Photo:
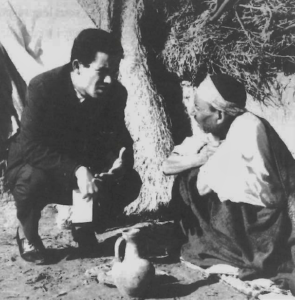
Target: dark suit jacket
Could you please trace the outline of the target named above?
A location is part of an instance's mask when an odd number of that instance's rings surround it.
[[[80,103],[74,90],[70,76],[71,66],[68,64],[36,76],[29,84],[25,108],[22,116],[20,133],[12,143],[10,147],[7,172],[8,181],[13,182],[13,178],[9,178],[10,173],[25,164],[44,170],[50,176],[60,183],[71,186],[76,180],[74,173],[79,164],[90,167],[96,172],[107,170],[118,155],[120,148],[124,145],[128,150],[127,163],[132,169],[133,163],[133,155],[132,146],[133,142],[125,125],[124,112],[127,96],[126,90],[119,82],[115,81],[105,101],[89,98]]]

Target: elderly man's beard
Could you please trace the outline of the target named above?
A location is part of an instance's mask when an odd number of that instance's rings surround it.
[[[218,131],[216,127],[217,127],[217,126],[211,123],[206,123],[200,124],[197,122],[196,122],[199,129],[205,133],[207,134],[210,133],[214,135],[214,133],[218,133],[216,132]]]

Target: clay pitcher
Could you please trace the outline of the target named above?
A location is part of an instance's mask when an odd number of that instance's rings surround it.
[[[133,228],[122,232],[122,237],[118,238],[115,244],[115,258],[112,270],[113,281],[122,295],[130,299],[140,299],[144,298],[148,289],[151,285],[155,275],[155,269],[151,262],[142,257],[143,252],[144,240],[140,233],[140,229]],[[123,245],[124,240],[126,242],[124,260],[120,259],[119,250]]]

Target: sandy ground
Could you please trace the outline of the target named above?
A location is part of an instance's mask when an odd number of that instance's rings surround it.
[[[108,278],[94,276],[96,271],[107,271],[111,269],[114,252],[113,247],[121,229],[110,230],[103,234],[97,236],[101,249],[87,258],[76,258],[71,255],[75,246],[69,230],[58,228],[55,221],[56,211],[54,207],[48,205],[43,212],[40,228],[40,234],[50,254],[51,260],[47,265],[37,266],[27,263],[20,258],[16,244],[15,235],[17,223],[16,222],[14,205],[12,201],[1,200],[0,208],[0,299],[77,299],[81,300],[108,299],[124,299]],[[191,269],[181,263],[169,263],[163,252],[163,244],[150,258],[156,269],[157,276],[154,284],[146,299],[209,299],[213,300],[222,299],[247,299],[247,297],[214,277],[207,277],[199,271]],[[160,232],[164,233],[159,224]],[[145,226],[143,223],[138,226]]]

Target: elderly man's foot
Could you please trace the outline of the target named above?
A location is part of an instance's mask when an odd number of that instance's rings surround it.
[[[35,241],[30,243],[26,238],[20,238],[18,231],[17,232],[16,239],[19,247],[19,251],[22,258],[27,261],[30,262],[37,264],[37,265],[45,263],[46,258],[45,254],[46,250],[44,246],[40,237],[38,237]]]

